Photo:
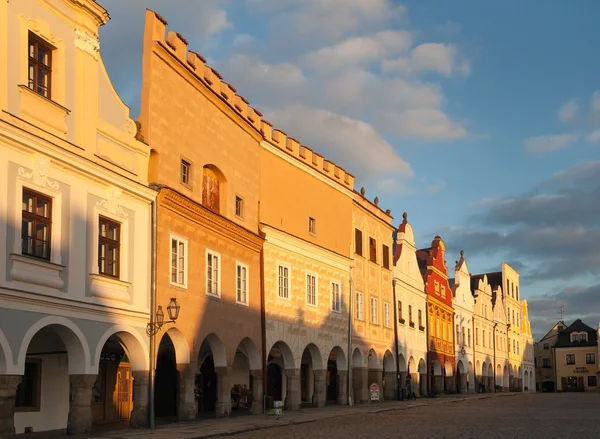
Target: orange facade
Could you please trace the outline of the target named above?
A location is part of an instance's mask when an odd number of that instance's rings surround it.
[[[453,329],[454,324],[453,293],[448,281],[448,272],[445,260],[445,246],[441,237],[436,236],[432,242],[431,248],[418,250],[417,255],[420,268],[424,278],[427,300],[428,337],[427,341],[428,351],[427,355],[429,386],[431,394],[442,393],[452,393],[456,392],[454,376],[455,362],[454,334]]]

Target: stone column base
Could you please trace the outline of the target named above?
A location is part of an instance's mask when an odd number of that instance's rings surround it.
[[[324,407],[326,402],[326,370],[313,370],[314,378],[314,386],[313,403],[313,407]]]
[[[252,370],[251,373],[253,381],[253,385],[252,402],[250,409],[250,413],[254,415],[261,414],[263,413],[264,395],[264,387],[263,374],[262,370]]]
[[[215,409],[217,419],[218,418],[230,417],[232,408],[231,399],[231,388],[230,383],[231,371],[231,367],[215,367],[215,371],[217,375],[217,399]]]
[[[176,365],[179,373],[179,390],[177,410],[177,417],[178,421],[186,421],[195,419],[198,412],[197,402],[195,398],[195,387],[196,363],[191,363],[187,364],[181,363]]]
[[[298,368],[294,370],[284,370],[287,377],[287,392],[285,400],[285,406],[286,410],[299,410],[300,406],[301,399],[300,386],[300,376],[301,372]]]
[[[348,405],[347,394],[348,376],[346,371],[338,371],[338,388],[337,401],[338,405]]]
[[[86,434],[91,433],[92,421],[91,401],[92,399],[92,389],[98,375],[90,375],[78,374],[69,376],[71,386],[70,399],[70,407],[68,415],[67,430],[67,435]]]
[[[0,439],[13,439],[15,435],[14,419],[15,399],[17,389],[23,377],[14,375],[0,375]]]
[[[148,407],[149,389],[149,371],[133,371],[132,374],[134,379],[133,386],[134,387],[133,394],[133,409],[130,416],[130,428],[145,428],[149,427]]]

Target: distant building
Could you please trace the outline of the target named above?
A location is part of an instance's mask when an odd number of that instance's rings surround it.
[[[556,387],[557,391],[595,391],[597,387],[597,369],[598,339],[596,330],[585,324],[581,319],[577,319],[565,329],[558,332],[557,340],[553,347]]]
[[[535,345],[535,358],[536,380],[536,391],[547,392],[554,392],[556,388],[555,374],[553,356],[553,348],[557,341],[559,332],[564,330],[567,327],[563,321],[558,321],[547,334],[542,337]]]

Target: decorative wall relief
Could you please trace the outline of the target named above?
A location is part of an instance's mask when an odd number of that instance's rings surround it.
[[[98,60],[99,54],[99,48],[100,44],[98,39],[90,36],[84,31],[80,29],[75,29],[75,37],[74,44],[75,42],[75,47],[89,54],[96,60]]]
[[[48,176],[50,164],[50,158],[37,154],[33,159],[33,169],[29,171],[22,167],[18,167],[18,175],[23,178],[30,180],[36,185],[44,187],[48,187],[55,190],[59,190],[59,183],[50,179]]]
[[[104,209],[113,214],[122,216],[127,217],[128,215],[123,209],[119,203],[122,192],[119,188],[112,186],[107,189],[107,198],[101,200],[96,203],[96,206]]]

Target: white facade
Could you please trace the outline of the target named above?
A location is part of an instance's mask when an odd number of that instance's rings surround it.
[[[463,251],[462,250],[460,260],[456,262],[453,290],[454,297],[453,302],[455,318],[454,318],[456,367],[460,382],[459,384],[461,393],[475,393],[475,367],[473,343],[473,319],[474,299],[471,290],[471,280],[470,275]]]
[[[526,300],[521,300],[521,329],[521,345],[523,350],[522,357],[523,379],[523,391],[533,393],[536,391],[535,380],[535,363],[534,358],[535,356],[534,341],[528,314],[528,305]]]
[[[144,329],[149,318],[151,275],[151,217],[154,192],[147,187],[148,146],[136,138],[136,125],[110,83],[98,51],[97,26],[109,19],[105,10],[94,1],[82,0],[77,2],[24,0],[16,2],[0,2],[0,137],[0,323],[0,399],[0,406],[16,395],[15,432],[65,429],[72,433],[89,432],[93,415],[88,395],[97,390],[99,365],[105,361],[105,347],[114,343],[116,351],[122,348],[129,362],[128,383],[135,377],[136,392],[140,393],[137,419],[145,418],[143,385],[149,369],[148,340]],[[34,45],[40,60],[45,50],[51,55],[45,61],[52,74],[47,81],[41,71],[32,78],[28,72],[28,55]],[[9,437],[13,432],[8,419],[0,421],[0,436]],[[101,221],[111,227],[111,234],[101,234]]]
[[[394,279],[397,310],[402,308],[402,318],[398,323],[398,336],[399,368],[401,376],[401,385],[405,386],[405,376],[410,373],[412,391],[423,396],[427,395],[427,377],[426,360],[427,356],[426,311],[426,297],[423,278],[419,269],[417,260],[414,233],[411,226],[406,219],[408,215],[404,214],[404,219],[397,232],[394,254]]]

